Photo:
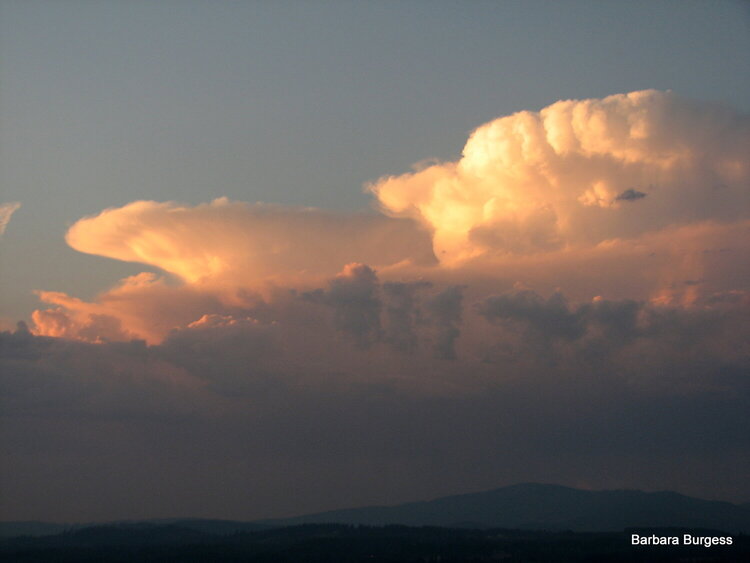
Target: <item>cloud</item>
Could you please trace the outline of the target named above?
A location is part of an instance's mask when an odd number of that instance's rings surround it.
[[[251,205],[220,199],[190,208],[173,203],[136,202],[78,221],[68,231],[66,240],[76,250],[126,261],[134,261],[155,266],[174,276],[176,280],[146,272],[127,278],[89,303],[60,292],[39,290],[40,299],[55,308],[35,312],[32,317],[36,334],[94,341],[142,338],[151,343],[160,342],[172,329],[184,327],[206,315],[225,315],[255,307],[272,293],[274,287],[314,288],[352,262],[365,259],[373,266],[396,269],[420,265],[427,268],[435,262],[427,234],[412,222],[367,214],[337,214],[314,209],[302,209],[260,204]],[[334,283],[333,293],[346,291],[342,280]]]
[[[491,364],[502,365],[517,378],[547,370],[561,377],[578,377],[580,385],[612,385],[619,381],[647,395],[669,396],[686,393],[723,393],[733,389],[747,391],[747,380],[735,376],[750,366],[742,341],[750,331],[747,302],[732,310],[726,305],[716,301],[713,306],[696,307],[666,306],[631,300],[611,300],[596,298],[587,303],[572,304],[559,292],[546,297],[526,288],[488,297],[475,305],[477,313],[495,327],[497,340],[485,343],[483,360]]]
[[[749,310],[732,299],[707,308],[663,307],[626,299],[574,303],[565,296],[519,289],[468,302],[461,288],[399,287],[413,296],[411,330],[418,342],[410,352],[392,350],[386,339],[389,295],[364,267],[353,266],[345,282],[369,288],[353,300],[354,310],[378,298],[383,339],[365,346],[345,345],[362,325],[337,325],[325,316],[333,306],[290,294],[256,316],[274,315],[275,321],[250,316],[208,315],[170,333],[161,344],[148,346],[141,342],[85,342],[34,335],[23,329],[0,333],[0,395],[2,399],[4,456],[0,468],[6,488],[5,511],[30,517],[42,509],[59,520],[188,515],[249,519],[402,498],[422,498],[528,479],[575,484],[585,479],[593,487],[675,488],[708,496],[747,494],[746,484],[732,475],[738,460],[750,460],[747,434]],[[430,316],[461,325],[453,362],[434,356],[435,327],[418,319]]]
[[[354,263],[346,265],[342,272],[329,282],[328,291],[320,290],[305,295],[308,299],[332,306],[335,313],[335,324],[338,329],[351,334],[360,346],[367,346],[372,342],[381,338],[380,312],[381,302],[377,295],[378,283],[377,277],[373,269],[364,264]]]
[[[191,284],[249,286],[264,282],[332,275],[348,263],[358,261],[377,266],[391,265],[407,260],[422,264],[434,262],[427,235],[411,222],[366,214],[338,214],[310,208],[293,208],[264,204],[248,204],[220,198],[208,204],[189,207],[169,202],[137,201],[120,208],[106,210],[97,216],[80,220],[69,229],[66,239],[70,246],[82,252],[155,266]]]
[[[319,302],[338,314],[338,326],[350,331],[351,341],[363,344],[386,341],[395,348],[414,349],[416,329],[437,331],[443,325],[446,345],[451,323],[426,307],[429,299],[450,287],[461,286],[464,294],[475,300],[520,282],[548,294],[560,289],[574,301],[588,301],[598,295],[673,304],[698,305],[732,291],[747,291],[750,274],[744,264],[750,263],[750,221],[727,223],[705,222],[664,229],[632,239],[615,239],[589,247],[526,255],[483,257],[464,263],[461,268],[437,268],[431,265],[400,264],[377,269],[377,280],[371,288],[352,270],[344,274],[345,264],[327,276],[319,272],[275,277],[275,284],[267,286],[243,272],[229,272],[210,281],[179,282],[149,272],[131,276],[89,302],[55,291],[39,291],[40,299],[53,307],[34,312],[32,329],[36,334],[96,341],[142,338],[151,343],[161,342],[173,329],[185,327],[206,315],[255,316],[267,314],[271,321],[290,291],[302,294],[319,293]],[[684,284],[685,280],[701,280],[701,284]],[[362,265],[375,273],[375,267]],[[356,325],[360,336],[353,336]],[[217,280],[232,280],[221,284]]]
[[[554,251],[597,244],[616,238],[634,238],[650,232],[708,220],[729,222],[748,217],[750,168],[742,148],[750,144],[750,118],[724,107],[685,100],[670,92],[648,90],[598,99],[559,101],[537,112],[523,111],[485,124],[472,133],[458,162],[439,163],[413,173],[382,178],[369,187],[387,215],[417,219],[433,233],[433,248],[442,265],[457,266],[470,259]],[[644,197],[632,185],[652,185],[648,200],[635,208],[618,204]],[[725,186],[719,197],[712,188],[717,185]]]
[[[750,118],[725,107],[682,99],[673,93],[649,90],[597,99],[559,101],[537,112],[524,111],[492,121],[473,131],[458,162],[435,163],[410,174],[382,178],[368,187],[387,216],[235,202],[222,198],[192,207],[171,202],[138,201],[77,221],[67,233],[67,242],[78,251],[155,266],[172,276],[142,274],[127,279],[88,303],[56,291],[40,291],[41,300],[55,307],[33,313],[35,333],[94,341],[142,338],[151,343],[161,342],[171,330],[184,327],[206,315],[243,315],[280,296],[278,289],[316,295],[333,310],[337,326],[361,347],[383,342],[401,350],[414,349],[417,327],[443,325],[441,353],[452,356],[457,325],[414,300],[427,294],[417,284],[430,280],[435,294],[457,285],[475,298],[519,282],[549,294],[558,289],[577,302],[600,296],[689,305],[701,303],[710,296],[747,288],[747,273],[740,264],[750,262],[750,169],[742,148],[750,142]],[[368,282],[362,270],[342,270],[353,263],[378,274]],[[700,285],[683,284],[684,280],[702,280]]]
[[[353,263],[346,266],[341,273],[328,282],[328,290],[320,289],[302,294],[303,299],[331,307],[334,312],[334,325],[337,330],[352,336],[355,343],[361,347],[368,347],[376,343],[386,343],[399,353],[413,353],[423,342],[431,342],[431,347],[440,359],[455,359],[454,343],[459,336],[462,317],[462,286],[452,286],[442,289],[426,281],[381,283],[376,272],[367,265]]]
[[[126,340],[136,338],[154,342],[160,341],[174,328],[186,326],[207,314],[221,314],[233,309],[227,302],[234,294],[228,296],[220,292],[208,291],[190,284],[174,285],[151,273],[142,273],[124,279],[116,286],[104,292],[93,302],[87,302],[61,292],[45,291],[37,292],[41,300],[56,307],[49,309],[35,311],[32,316],[34,333],[42,335],[78,339],[92,342]],[[243,297],[245,304],[252,302],[253,295],[247,292]]]
[[[13,203],[0,204],[0,237],[4,233],[10,220],[13,213],[21,207],[21,203],[17,202],[11,202]]]
[[[562,294],[555,293],[545,300],[537,293],[531,290],[522,290],[513,293],[490,297],[479,304],[478,309],[481,314],[490,321],[508,320],[525,322],[528,326],[552,336],[574,339],[580,337],[584,330],[579,312],[570,311],[566,300]]]
[[[646,193],[635,190],[635,189],[630,188],[617,195],[614,201],[635,201],[644,198],[648,195]]]
[[[430,299],[426,304],[426,309],[432,317],[437,328],[437,335],[434,347],[439,356],[444,359],[456,359],[455,343],[460,334],[459,326],[462,320],[462,314],[463,286],[453,286],[447,288]]]
[[[418,281],[414,282],[387,282],[382,285],[385,307],[384,311],[386,340],[397,350],[404,352],[411,352],[415,350],[418,344],[417,329],[427,322],[420,305],[421,293],[431,288],[432,284],[426,281]]]

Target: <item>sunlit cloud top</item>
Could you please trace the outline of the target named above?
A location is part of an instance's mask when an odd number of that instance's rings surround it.
[[[706,220],[729,221],[748,216],[750,171],[746,151],[750,143],[750,118],[723,107],[685,100],[670,92],[648,90],[598,99],[559,101],[537,112],[523,111],[485,124],[472,133],[459,161],[437,164],[410,174],[385,177],[370,186],[384,211],[392,216],[416,218],[432,231],[435,254],[443,264],[454,265],[478,256],[540,252],[593,244],[620,237],[631,237],[670,226]]]
[[[158,267],[190,283],[221,283],[250,284],[263,280],[333,274],[346,263],[357,260],[377,266],[384,266],[408,260],[418,263],[434,262],[428,236],[410,221],[365,214],[337,214],[311,208],[290,208],[266,204],[248,204],[220,198],[209,203],[191,207],[169,202],[137,201],[120,208],[106,210],[96,216],[80,220],[69,229],[66,239],[69,245],[79,251]]]

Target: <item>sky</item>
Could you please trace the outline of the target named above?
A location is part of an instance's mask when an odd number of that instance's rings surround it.
[[[586,488],[669,489],[706,498],[749,502],[750,408],[750,10],[745,2],[339,2],[1,1],[0,6],[0,491],[0,520],[90,521],[181,516],[246,519],[276,517],[368,504],[391,504],[536,480]]]

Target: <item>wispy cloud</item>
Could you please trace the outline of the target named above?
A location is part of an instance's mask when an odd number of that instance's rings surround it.
[[[12,202],[10,203],[0,204],[0,237],[4,233],[10,220],[13,213],[21,207],[21,203],[17,202]]]

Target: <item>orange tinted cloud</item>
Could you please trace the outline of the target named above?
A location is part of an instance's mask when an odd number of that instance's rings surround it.
[[[731,221],[748,216],[750,171],[745,148],[750,145],[750,119],[725,108],[684,100],[671,93],[649,90],[599,99],[559,101],[537,112],[524,111],[484,124],[471,134],[460,161],[434,165],[415,173],[382,178],[370,186],[386,214],[417,219],[432,231],[435,254],[443,264],[453,266],[480,256],[523,254],[558,250],[583,245],[594,245],[608,239],[634,237],[653,230],[705,220]]]
[[[122,280],[117,286],[102,293],[91,303],[69,296],[62,292],[42,291],[37,293],[43,302],[57,306],[52,309],[35,311],[32,316],[37,334],[85,340],[90,342],[126,340],[137,338],[157,343],[172,329],[185,326],[207,313],[225,310],[220,294],[199,290],[188,285],[178,286],[170,285],[152,273],[142,273]]]
[[[222,198],[190,208],[170,202],[137,201],[120,208],[107,209],[97,216],[80,220],[69,229],[66,239],[71,247],[82,252],[156,266],[191,284],[229,284],[252,285],[267,280],[282,280],[334,274],[351,261],[362,261],[376,266],[392,264],[407,260],[425,264],[433,261],[428,237],[411,222],[364,214],[338,214],[310,208],[288,208],[274,205],[233,202]]]
[[[108,209],[96,216],[82,219],[69,228],[66,239],[73,248],[82,252],[155,266],[177,277],[178,281],[170,282],[151,273],[144,273],[124,279],[115,287],[100,294],[94,302],[86,302],[59,292],[38,291],[41,300],[56,307],[33,312],[35,334],[94,341],[144,339],[151,343],[159,342],[173,329],[187,326],[206,315],[219,315],[253,306],[260,300],[259,291],[267,298],[275,286],[311,288],[333,275],[354,260],[397,269],[414,265],[428,266],[435,263],[428,234],[412,221],[367,214],[337,214],[309,208],[288,208],[272,205],[233,202],[222,198],[192,207],[169,202],[137,201],[119,208]]]

